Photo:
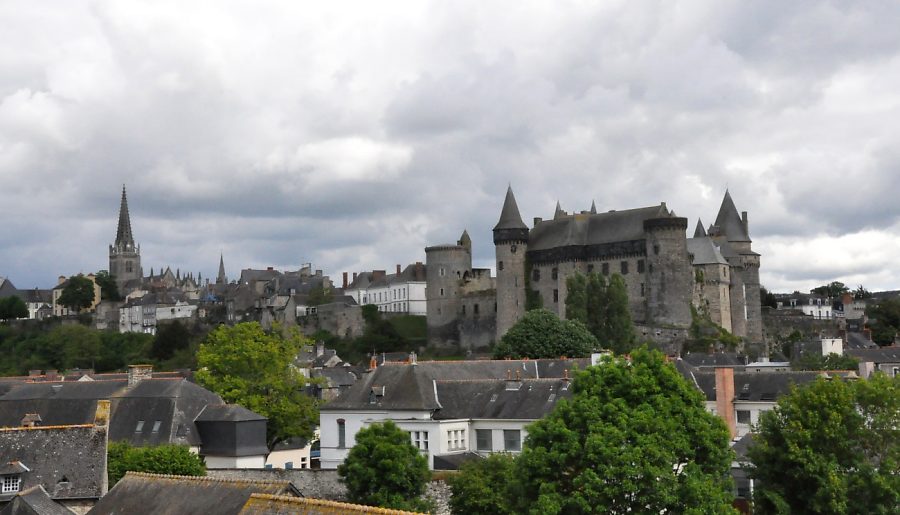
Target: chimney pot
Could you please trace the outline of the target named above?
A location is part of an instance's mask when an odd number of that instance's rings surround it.
[[[357,279],[358,272],[353,272],[352,275],[352,280],[355,282]]]
[[[153,369],[152,365],[144,364],[139,365],[128,365],[128,386],[129,388],[134,386],[143,380],[152,378],[152,373]]]
[[[401,266],[402,265],[398,264],[396,266],[396,274],[399,276],[401,273]]]
[[[348,286],[348,272],[343,272],[342,276],[343,280],[343,287],[345,290]]]
[[[271,266],[268,266],[267,269],[267,271],[272,271],[275,269]]]

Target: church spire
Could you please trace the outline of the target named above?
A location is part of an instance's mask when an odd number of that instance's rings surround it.
[[[597,210],[595,201],[592,200],[590,211],[591,214],[597,214]]]
[[[126,189],[124,183],[123,185],[117,231],[115,243],[116,247],[121,248],[133,248],[135,245],[130,222],[130,218],[127,201]]]
[[[562,210],[561,205],[559,201],[557,201],[554,214],[554,220],[560,219],[566,215],[565,211]]]
[[[216,281],[217,284],[226,284],[227,280],[226,278],[223,258],[223,254],[220,252],[220,260],[218,273]]]

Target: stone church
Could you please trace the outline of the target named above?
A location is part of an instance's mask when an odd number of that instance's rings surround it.
[[[590,210],[566,213],[558,203],[552,219],[534,218],[531,229],[524,223],[510,187],[493,232],[496,256],[496,276],[492,277],[489,269],[472,268],[471,240],[465,231],[457,243],[426,247],[428,344],[440,346],[457,345],[467,349],[485,348],[498,339],[525,313],[528,296],[539,296],[542,306],[565,318],[566,279],[574,273],[620,274],[626,283],[631,313],[639,340],[652,340],[671,352],[680,350],[692,321],[691,306],[749,343],[762,342],[761,309],[759,295],[759,255],[752,250],[746,211],[739,215],[730,193],[726,192],[714,224],[705,229],[699,221],[693,238],[687,238],[688,219],[676,216],[665,204],[618,211],[599,212],[593,204]]]

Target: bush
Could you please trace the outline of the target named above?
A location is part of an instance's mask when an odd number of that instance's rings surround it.
[[[110,488],[124,476],[127,471],[194,476],[206,476],[206,467],[203,459],[199,456],[190,452],[189,447],[176,445],[163,445],[151,447],[135,447],[126,442],[111,442],[108,448],[108,476]]]
[[[515,359],[526,358],[538,359],[539,358],[582,357],[586,356],[599,347],[597,340],[580,321],[562,320],[546,309],[537,309],[528,312],[514,325],[507,332],[493,350],[496,359],[511,358]]]

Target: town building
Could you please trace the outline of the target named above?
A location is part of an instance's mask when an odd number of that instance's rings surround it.
[[[352,281],[348,283],[347,272],[344,273],[343,294],[352,297],[358,305],[372,304],[377,306],[379,311],[387,313],[394,313],[426,316],[426,268],[420,261],[402,268],[400,264],[396,264],[396,272],[388,275],[385,270],[374,270],[370,272],[354,273]]]
[[[51,295],[52,299],[52,311],[54,316],[61,317],[76,314],[74,311],[63,305],[58,301],[65,288],[69,285],[70,279],[63,276],[59,276],[57,286],[53,287]],[[101,286],[97,283],[95,275],[91,273],[85,276],[78,274],[90,280],[93,284],[94,297],[90,305],[80,312],[89,313],[94,312],[97,306],[101,301]]]

